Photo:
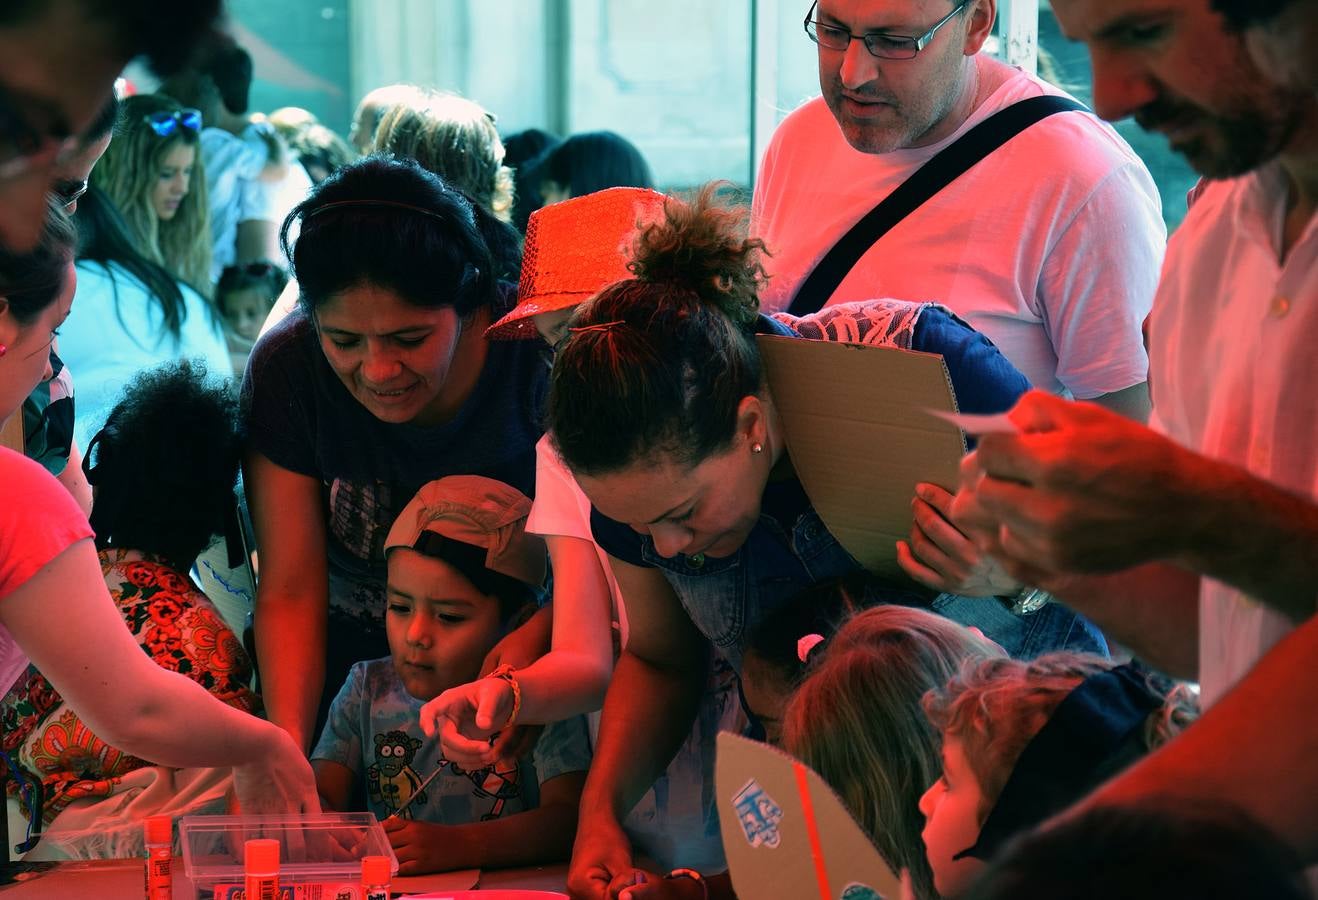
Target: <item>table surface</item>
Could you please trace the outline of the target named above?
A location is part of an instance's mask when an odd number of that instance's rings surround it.
[[[22,874],[17,882],[0,887],[0,897],[9,900],[143,900],[144,866],[141,860],[105,860],[90,862],[71,862],[32,864],[32,870]],[[466,890],[471,887],[563,891],[567,872],[567,863],[557,865],[501,870],[472,870],[429,876],[396,879],[393,885],[393,897],[437,891]],[[193,900],[195,895],[191,885],[181,872],[182,863],[179,859],[174,888],[174,900]]]

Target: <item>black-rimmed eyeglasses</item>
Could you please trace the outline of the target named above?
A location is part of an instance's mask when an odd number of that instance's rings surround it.
[[[55,182],[51,189],[51,193],[54,197],[64,208],[66,212],[71,212],[73,207],[89,188],[89,183],[86,179],[79,181],[62,179]]]
[[[830,50],[843,51],[847,50],[852,40],[860,40],[873,57],[888,59],[911,59],[926,47],[941,28],[950,21],[968,4],[969,0],[958,3],[951,12],[920,36],[907,36],[878,31],[861,34],[854,34],[843,28],[818,22],[813,17],[819,2],[815,0],[803,23],[807,35],[820,46]]]

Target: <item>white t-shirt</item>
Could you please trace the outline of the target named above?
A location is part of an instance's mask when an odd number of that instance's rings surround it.
[[[231,375],[232,367],[221,325],[211,314],[208,302],[191,288],[180,282],[186,313],[177,342],[166,334],[159,306],[141,282],[116,263],[110,264],[114,275],[102,264],[84,260],[77,263],[77,288],[69,319],[60,327],[59,353],[77,376],[75,437],[84,450],[128,382],[136,373],[171,360],[200,357],[205,361],[209,374],[220,379]]]
[[[594,543],[590,522],[591,504],[554,448],[549,435],[545,434],[536,445],[536,479],[535,496],[526,526],[527,532],[548,536],[552,535],[577,538]],[[615,614],[619,623],[621,638],[624,645],[627,637],[626,617],[617,584],[606,552],[596,544],[595,549],[608,584]]]
[[[261,136],[261,129],[271,126],[251,124],[238,137],[220,128],[203,128],[200,137],[202,158],[204,163],[213,245],[211,281],[216,283],[224,267],[233,264],[236,258],[237,229],[240,222],[253,219],[273,220],[268,192],[256,190],[253,186],[268,161],[268,148]]]
[[[1145,382],[1148,368],[1140,330],[1154,295],[1166,237],[1158,191],[1142,162],[1112,128],[1089,113],[1066,112],[1032,125],[913,212],[861,258],[830,299],[830,304],[882,296],[943,303],[991,339],[1036,387],[1089,399]],[[1021,99],[1063,92],[1018,70],[952,136],[937,145],[882,154],[865,154],[850,147],[821,97],[807,103],[783,120],[766,150],[755,189],[752,228],[773,254],[764,262],[772,280],[760,295],[767,312],[786,310],[802,281],[845,232],[937,152],[993,113]]]
[[[246,185],[243,194],[243,211],[239,221],[260,220],[273,222],[279,228],[292,210],[308,197],[314,185],[302,164],[296,158],[289,161],[287,174],[279,181],[271,182],[253,181]],[[290,228],[289,237],[290,247],[295,243],[300,232],[300,221],[295,221]],[[285,268],[291,270],[291,261],[281,253],[278,259],[270,260]]]
[[[1167,261],[1150,322],[1154,427],[1196,452],[1243,467],[1256,476],[1302,496],[1318,499],[1318,349],[1318,221],[1312,221],[1283,264],[1278,260],[1287,188],[1280,168],[1274,164],[1245,177],[1206,184],[1170,243]],[[1203,578],[1200,599],[1200,679],[1204,706],[1214,703],[1293,627],[1286,617],[1220,582]]]

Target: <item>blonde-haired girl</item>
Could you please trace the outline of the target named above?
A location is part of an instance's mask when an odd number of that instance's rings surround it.
[[[916,898],[937,897],[920,832],[923,821],[918,805],[922,790],[942,772],[937,732],[920,710],[924,694],[945,684],[966,660],[989,660],[1003,656],[1001,649],[972,630],[933,613],[914,607],[878,606],[857,614],[832,637],[822,659],[789,702],[783,721],[784,748],[816,771],[831,785],[894,871],[908,869]]]
[[[148,94],[125,98],[109,149],[93,171],[89,182],[103,191],[122,215],[138,251],[205,296],[210,296],[211,236],[204,174],[199,149],[201,113],[194,109],[186,109],[164,94]]]

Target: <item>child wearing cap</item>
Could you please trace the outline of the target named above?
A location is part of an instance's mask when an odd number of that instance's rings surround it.
[[[391,657],[356,664],[333,703],[325,730],[311,757],[323,803],[329,809],[367,808],[383,820],[404,875],[460,868],[522,865],[566,859],[574,839],[580,793],[590,757],[584,720],[578,717],[546,726],[528,759],[496,762],[470,770],[445,758],[438,742],[423,738],[419,724],[420,707],[443,691],[477,678],[484,658],[520,614],[533,607],[546,572],[544,541],[524,531],[531,500],[503,483],[479,476],[449,476],[425,485],[399,516],[384,543],[388,566],[386,628]],[[517,717],[516,707],[502,726],[509,727]]]
[[[922,835],[937,892],[944,897],[959,897],[1005,844],[1077,801],[1124,768],[1180,733],[1197,715],[1197,707],[1185,685],[1172,686],[1132,664],[1116,666],[1108,659],[1059,651],[1028,662],[999,658],[970,662],[940,690],[929,691],[922,702],[931,725],[942,732],[943,773],[920,799],[919,807],[926,819]]]

